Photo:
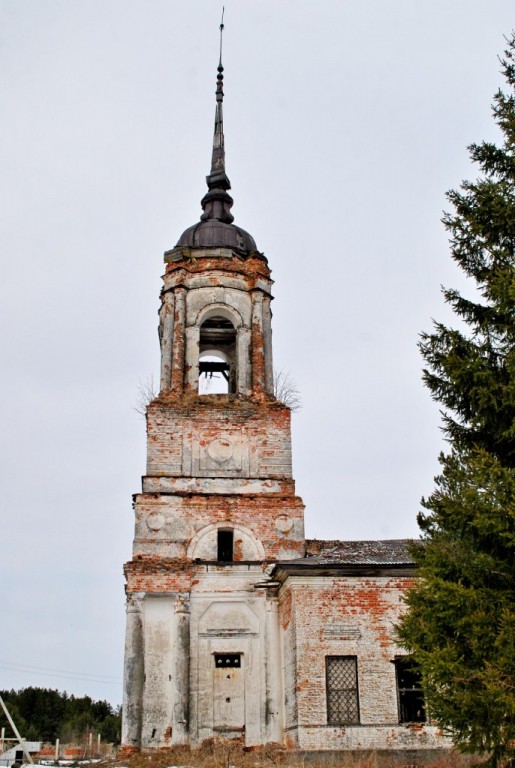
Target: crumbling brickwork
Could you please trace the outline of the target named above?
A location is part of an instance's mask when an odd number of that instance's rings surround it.
[[[149,476],[237,478],[291,478],[290,410],[277,402],[257,403],[248,400],[244,401],[211,395],[192,397],[188,403],[178,402],[172,397],[163,396],[149,405],[147,417],[147,472]]]
[[[421,746],[441,747],[446,744],[437,728],[427,725],[399,725],[394,659],[405,652],[395,642],[395,625],[403,608],[403,595],[412,583],[412,576],[366,576],[358,574],[346,577],[322,576],[289,577],[284,584],[280,605],[281,622],[284,633],[285,696],[287,707],[287,737],[289,745],[308,750],[329,749],[414,749]],[[356,657],[357,663],[357,694],[359,705],[359,724],[331,727],[328,722],[326,674],[326,657]]]
[[[403,608],[402,596],[414,577],[406,542],[305,542],[303,501],[296,496],[292,472],[290,410],[274,396],[271,316],[272,282],[268,262],[249,233],[233,224],[229,180],[225,172],[222,108],[222,67],[218,68],[217,101],[212,166],[200,221],[184,231],[175,248],[165,253],[166,268],[159,315],[161,354],[160,392],[147,408],[147,466],[141,493],[134,496],[135,530],[132,558],[125,566],[127,602],[122,740],[125,751],[181,745],[197,746],[209,738],[237,738],[249,746],[276,743],[304,750],[407,749],[444,746],[446,741],[415,706],[415,723],[401,722],[395,665],[403,650],[395,644],[394,626]],[[210,393],[201,387],[217,376],[220,391]]]
[[[134,497],[135,531],[132,560],[125,567],[128,600],[123,741],[128,748],[196,745],[215,736],[243,738],[248,746],[277,742],[299,749],[406,749],[443,746],[444,739],[430,723],[400,724],[394,660],[403,651],[395,645],[394,626],[403,608],[402,596],[413,578],[404,542],[305,542],[303,508],[292,478],[290,409],[273,397],[271,376],[270,275],[266,261],[257,251],[246,256],[228,248],[178,249],[168,254],[160,322],[162,361],[161,392],[147,409],[147,469],[141,492]],[[340,694],[353,698],[354,722],[334,724],[328,713],[327,658],[343,659],[356,676],[356,689]],[[216,364],[227,380],[226,394],[200,394],[203,353],[217,352],[221,362]]]
[[[270,296],[271,280],[265,257],[255,251],[245,256],[229,248],[177,249],[168,253],[160,322],[162,361],[160,394],[147,408],[147,469],[141,493],[134,496],[135,530],[132,560],[126,565],[128,611],[123,739],[125,746],[161,747],[173,744],[197,744],[216,735],[243,737],[248,746],[282,741],[283,714],[278,598],[270,586],[273,563],[305,556],[303,503],[295,494],[291,463],[290,409],[273,397]],[[229,383],[225,394],[201,394],[199,390],[203,351],[219,353],[220,367]],[[235,664],[222,675],[216,659]],[[221,542],[230,548],[221,554]]]

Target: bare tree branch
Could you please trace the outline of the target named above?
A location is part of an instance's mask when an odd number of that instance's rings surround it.
[[[298,388],[291,378],[290,374],[283,369],[274,370],[274,394],[276,399],[288,406],[293,411],[297,411],[301,409],[302,403],[300,392]]]
[[[158,393],[155,387],[153,375],[152,375],[144,382],[139,382],[135,403],[133,407],[136,412],[145,418],[146,416],[147,406],[157,397]]]

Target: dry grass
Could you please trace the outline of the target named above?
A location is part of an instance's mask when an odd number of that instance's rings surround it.
[[[205,743],[198,751],[181,748],[146,751],[137,753],[128,758],[122,758],[104,763],[115,768],[173,768],[274,768],[279,765],[289,768],[471,768],[479,763],[477,759],[470,756],[464,756],[452,751],[444,755],[439,752],[430,757],[430,751],[421,756],[413,757],[410,753],[403,755],[372,751],[366,752],[344,752],[308,753],[293,751],[271,746],[252,749],[245,748],[238,742],[229,742],[221,740]]]

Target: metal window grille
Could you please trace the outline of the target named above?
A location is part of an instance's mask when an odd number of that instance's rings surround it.
[[[359,706],[357,672],[357,656],[327,656],[326,661],[327,720],[329,725],[359,724]]]

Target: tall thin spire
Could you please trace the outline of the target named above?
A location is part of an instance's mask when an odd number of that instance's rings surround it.
[[[230,212],[233,203],[233,199],[226,191],[232,187],[225,170],[225,158],[223,120],[223,93],[224,68],[222,64],[222,48],[224,24],[224,9],[223,7],[220,28],[220,43],[219,62],[217,70],[216,105],[211,170],[206,179],[208,191],[201,202],[204,213],[201,216],[201,220],[216,219],[225,223],[230,223],[235,219]]]

